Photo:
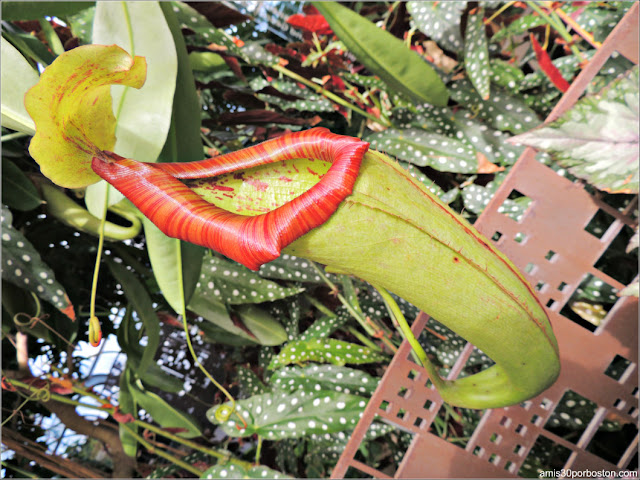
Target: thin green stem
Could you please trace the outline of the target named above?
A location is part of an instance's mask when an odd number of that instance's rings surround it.
[[[368,338],[357,330],[357,329],[353,327],[349,327],[347,330],[362,343],[371,349],[379,352],[383,350]]]
[[[103,208],[99,232],[99,241],[96,256],[96,260],[92,282],[90,306],[90,318],[95,316],[95,307],[97,292],[97,288],[100,266],[104,242],[104,230],[106,222],[107,211],[109,198],[109,188],[106,188]]]
[[[255,461],[256,464],[260,464],[261,451],[262,449],[263,437],[259,435],[258,435],[256,452]]]
[[[434,385],[440,390],[445,385],[445,381],[440,377],[435,367],[430,361],[426,353],[416,338],[397,304],[391,295],[384,288],[371,284],[381,295],[394,322],[404,339],[410,344],[413,353],[417,360],[427,371]]]
[[[198,469],[176,457],[169,454],[163,450],[152,445],[146,441],[143,437],[139,435],[131,428],[126,424],[121,423],[120,426],[123,428],[150,452],[154,453],[180,467],[194,474],[199,478],[203,473],[203,471]]]
[[[22,469],[18,467],[8,463],[9,462],[2,461],[1,464],[5,469],[10,469],[14,471],[19,474],[24,476],[24,478],[32,478],[36,479],[40,477],[32,473]]]
[[[512,1],[508,2],[491,15],[489,18],[484,21],[485,26],[486,25],[490,23],[499,15],[514,4],[516,3],[515,1]]]
[[[15,132],[0,136],[0,141],[3,142],[12,140],[18,138],[27,137],[25,136],[30,136],[30,134],[21,132]]]
[[[549,23],[560,35],[567,43],[573,53],[579,57],[581,61],[586,60],[580,51],[573,43],[573,39],[565,27],[564,23],[559,18],[556,14],[552,12],[551,16],[545,12],[542,8],[533,1],[526,1],[527,5],[531,8]]]
[[[271,68],[313,89],[317,93],[322,95],[334,102],[351,110],[375,122],[388,127],[390,124],[385,120],[381,118],[377,118],[356,106],[351,104],[342,98],[327,90],[321,86],[311,81],[280,65],[276,65]]]

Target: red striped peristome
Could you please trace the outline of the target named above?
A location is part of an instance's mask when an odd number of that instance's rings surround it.
[[[146,163],[124,158],[112,153],[104,152],[103,158],[94,157],[92,161],[93,170],[122,193],[166,235],[210,248],[254,270],[278,257],[282,249],[304,234],[326,222],[344,199],[351,194],[363,157],[370,145],[356,138],[334,134],[325,128],[314,128],[306,131],[291,133],[242,150],[196,162],[174,163]],[[298,158],[313,158],[331,162],[332,166],[316,185],[281,207],[257,216],[243,216],[222,209],[206,201],[179,180],[210,177],[269,163]]]

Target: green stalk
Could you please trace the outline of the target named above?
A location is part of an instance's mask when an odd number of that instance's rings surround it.
[[[275,65],[271,68],[299,82],[304,84],[315,91],[317,93],[324,96],[332,101],[353,111],[375,122],[383,125],[387,127],[391,125],[387,121],[381,118],[377,118],[356,106],[353,105],[331,92],[325,89],[321,86],[311,81],[280,65]]]

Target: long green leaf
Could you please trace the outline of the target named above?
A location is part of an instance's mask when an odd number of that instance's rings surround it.
[[[39,2],[11,1],[2,2],[2,18],[7,21],[26,20],[33,20],[39,17],[52,16],[62,17],[77,13],[87,8],[94,6],[96,2],[76,1],[47,1]]]
[[[17,165],[7,158],[3,156],[2,161],[2,202],[12,208],[23,211],[33,210],[43,203],[38,192],[34,185]]]
[[[135,402],[129,388],[130,380],[130,373],[128,369],[125,369],[122,373],[120,378],[118,399],[119,403],[119,410],[123,413],[131,413],[136,419],[138,414]],[[136,457],[138,444],[137,440],[128,429],[119,424],[119,435],[125,454],[131,457]],[[129,427],[134,429],[137,434],[138,426],[130,423]]]
[[[2,126],[31,135],[35,134],[35,125],[24,106],[24,96],[28,89],[37,83],[39,79],[38,74],[14,46],[2,37],[1,42],[1,104]]]
[[[126,267],[109,259],[108,265],[114,277],[120,284],[127,298],[137,313],[145,328],[147,336],[147,344],[143,351],[141,358],[138,365],[138,372],[143,375],[153,360],[157,349],[159,345],[159,323],[152,303],[147,291],[134,273],[126,269]]]
[[[438,75],[419,55],[408,48],[403,42],[343,5],[335,2],[313,2],[316,7],[326,19],[338,37],[356,57],[363,64],[372,72],[380,77],[393,89],[405,94],[415,101],[442,106],[447,105],[448,95],[446,87]]]

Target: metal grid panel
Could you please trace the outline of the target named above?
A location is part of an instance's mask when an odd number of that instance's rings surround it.
[[[542,304],[546,306],[560,347],[562,371],[557,382],[539,396],[520,405],[486,411],[465,448],[457,447],[428,431],[443,402],[437,391],[427,385],[427,372],[412,361],[409,344],[404,342],[390,364],[333,472],[332,478],[342,478],[351,469],[358,473],[380,478],[469,477],[515,477],[535,443],[543,438],[567,449],[567,457],[563,467],[577,470],[610,470],[625,469],[639,446],[637,433],[617,462],[612,463],[589,451],[588,446],[605,418],[613,417],[624,423],[638,424],[638,377],[636,361],[638,357],[638,299],[625,297],[619,299],[598,328],[592,332],[559,313],[585,276],[589,274],[618,289],[624,286],[593,266],[625,225],[636,225],[629,214],[636,205],[635,201],[622,213],[590,196],[580,184],[573,183],[535,160],[533,149],[526,149],[476,223],[478,230],[491,239],[497,231],[501,234],[496,243],[537,289]],[[638,3],[630,10],[560,101],[547,120],[551,121],[571,107],[615,49],[637,63],[638,55]],[[357,450],[375,416],[396,425],[399,429],[413,434],[412,442],[395,472],[381,472],[354,459]],[[557,436],[545,426],[568,391],[595,404],[594,415],[575,443]],[[498,209],[514,189],[533,200],[519,222],[499,213]],[[599,209],[616,218],[600,239],[584,229]],[[616,355],[632,361],[618,380],[604,373]],[[448,376],[454,379],[462,369],[474,347],[468,343]],[[428,315],[420,314],[411,328],[417,337],[426,325]]]

